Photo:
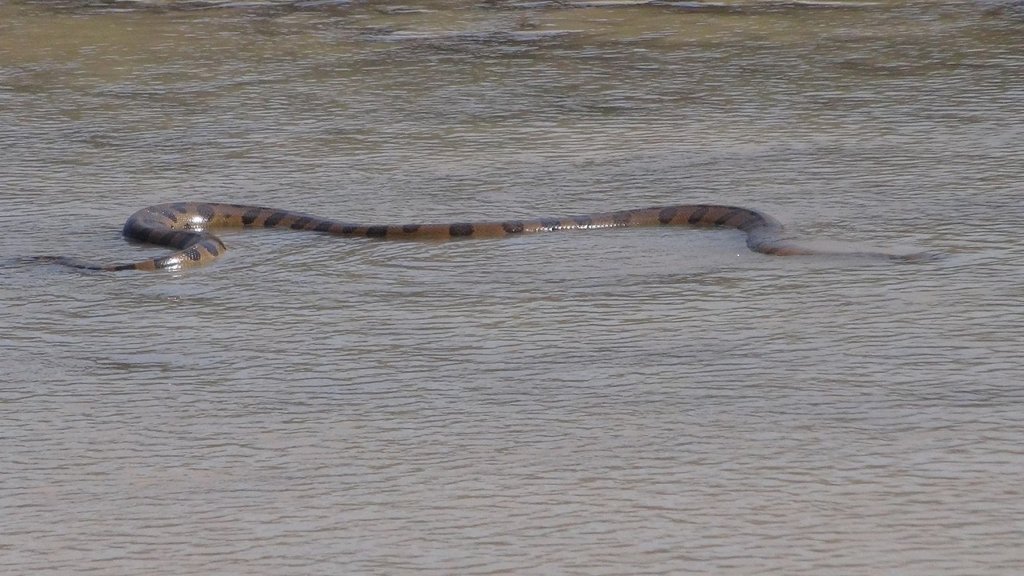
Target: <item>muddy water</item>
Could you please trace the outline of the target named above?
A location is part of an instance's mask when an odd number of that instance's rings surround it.
[[[1019,6],[997,2],[747,3],[615,6],[598,3],[28,3],[0,2],[0,349],[0,571],[12,573],[479,574],[1015,574],[1024,563],[1024,453],[1022,207],[1024,120],[1024,22]],[[226,233],[230,251],[212,267],[181,274],[85,274],[16,260],[22,255],[65,254],[102,261],[123,261],[161,253],[120,239],[122,219],[141,206],[183,199],[256,203],[375,223],[564,215],[677,202],[719,202],[759,208],[786,222],[793,236],[823,248],[941,251],[943,259],[913,265],[830,257],[775,258],[747,252],[740,234],[725,230],[615,230],[432,244],[343,240],[283,232]]]

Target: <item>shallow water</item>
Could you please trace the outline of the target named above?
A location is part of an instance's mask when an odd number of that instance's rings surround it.
[[[876,2],[832,6],[753,2],[632,6],[445,3],[0,3],[0,218],[7,232],[0,246],[0,438],[0,571],[13,573],[480,574],[1016,574],[1024,561],[1024,449],[1022,216],[1024,19],[1013,3]],[[777,258],[748,252],[736,231],[647,229],[551,234],[512,239],[419,244],[348,240],[274,231],[224,234],[232,250],[211,267],[180,274],[88,274],[17,261],[23,255],[65,254],[102,261],[125,261],[162,252],[118,237],[123,218],[144,205],[184,199],[255,203],[374,223],[563,215],[680,202],[715,202],[760,208],[786,222],[794,236],[816,247],[941,252],[944,258],[913,265],[838,257]]]

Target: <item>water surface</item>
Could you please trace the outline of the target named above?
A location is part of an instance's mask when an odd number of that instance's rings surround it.
[[[828,5],[753,2],[628,6],[453,2],[389,3],[61,3],[0,1],[0,262],[0,439],[0,569],[10,573],[285,574],[1015,574],[1024,563],[1022,296],[1024,141],[1024,21],[1013,3],[883,2]],[[748,252],[738,232],[725,230],[613,230],[433,244],[347,240],[273,231],[224,234],[231,250],[214,266],[182,274],[88,274],[16,261],[22,255],[61,254],[119,262],[161,253],[120,239],[123,218],[144,205],[184,199],[255,203],[375,223],[552,216],[680,202],[716,202],[760,208],[787,223],[793,235],[817,247],[941,252],[943,259],[908,265],[839,257],[775,258]]]

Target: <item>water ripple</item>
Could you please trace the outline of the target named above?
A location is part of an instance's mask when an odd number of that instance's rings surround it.
[[[1015,574],[1021,563],[1020,439],[1022,362],[1021,155],[1020,18],[984,3],[848,3],[825,11],[798,3],[557,7],[426,2],[414,7],[331,3],[194,5],[0,5],[0,185],[7,242],[0,245],[1,434],[4,439],[0,570],[16,573],[299,573],[736,574]],[[215,266],[183,274],[81,274],[18,260],[28,254],[60,254],[115,260],[148,257],[159,249],[125,243],[118,234],[124,218],[139,207],[186,197],[291,207],[351,221],[406,222],[549,216],[676,202],[719,202],[759,207],[787,223],[794,238],[822,247],[942,252],[942,259],[905,265],[851,258],[770,258],[747,251],[739,232],[723,230],[613,230],[434,244],[376,242],[267,231],[224,234],[231,249]]]

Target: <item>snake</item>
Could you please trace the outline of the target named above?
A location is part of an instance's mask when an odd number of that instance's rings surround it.
[[[210,265],[227,250],[227,246],[213,231],[226,229],[277,228],[348,237],[395,240],[444,240],[470,238],[498,238],[544,232],[630,227],[682,226],[705,228],[732,228],[746,233],[746,246],[754,252],[776,256],[835,254],[866,256],[909,261],[922,259],[920,254],[900,255],[878,252],[829,252],[802,246],[785,238],[783,225],[776,219],[760,211],[736,206],[713,204],[682,204],[593,213],[566,217],[424,224],[370,225],[350,223],[299,212],[253,205],[203,202],[176,202],[155,205],[140,209],[126,220],[122,232],[125,239],[175,249],[171,253],[135,262],[100,264],[65,256],[36,256],[31,259],[87,270],[109,272],[132,270],[145,271],[175,271]]]

